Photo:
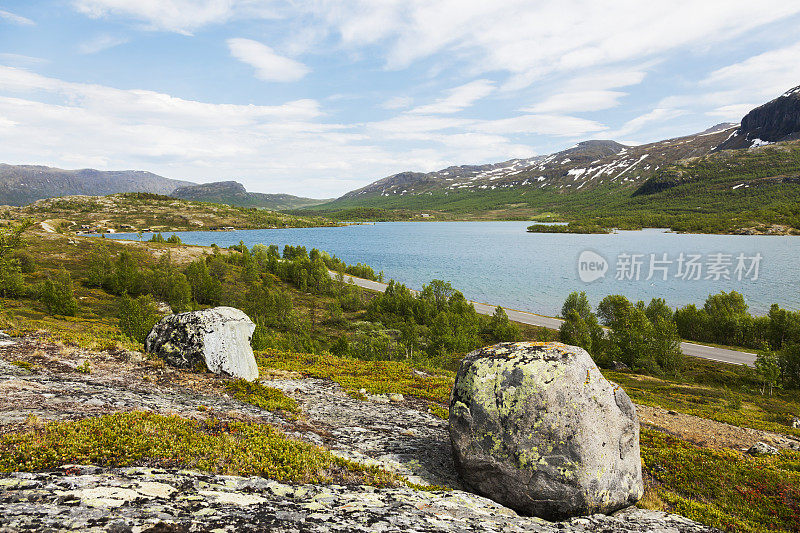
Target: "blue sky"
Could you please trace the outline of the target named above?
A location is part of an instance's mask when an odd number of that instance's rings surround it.
[[[800,84],[800,1],[676,0],[665,2],[575,0],[533,1],[438,0],[292,1],[248,0],[81,0],[0,1],[0,162],[82,168],[149,170],[165,176],[201,182],[235,179],[255,191],[330,198],[401,170],[431,171],[454,164],[484,163],[548,153],[594,137],[638,144],[695,132],[724,121],[736,122],[750,109]]]

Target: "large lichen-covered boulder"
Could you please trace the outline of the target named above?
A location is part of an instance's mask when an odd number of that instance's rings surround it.
[[[449,430],[457,469],[466,487],[522,514],[553,520],[596,513],[608,513],[633,504],[641,498],[643,491],[639,445],[639,425],[634,405],[621,388],[603,377],[587,352],[580,348],[557,343],[502,343],[469,353],[461,363],[451,396]]]
[[[245,313],[232,307],[217,307],[211,309],[182,313],[166,316],[154,326],[145,341],[145,350],[162,358],[166,363],[179,368],[196,368],[200,365],[204,365],[212,372],[227,375],[252,381],[258,378],[259,372],[250,343],[255,325]]]

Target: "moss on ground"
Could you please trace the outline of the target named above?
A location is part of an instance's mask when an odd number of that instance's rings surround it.
[[[190,468],[219,474],[264,477],[284,482],[299,483],[355,483],[379,486],[397,485],[403,482],[402,478],[375,467],[361,465],[337,457],[317,446],[290,439],[271,426],[238,422],[196,421],[174,416],[165,416],[144,412],[118,413],[75,421],[50,423],[38,430],[0,437],[0,472],[46,470],[66,464],[90,464],[107,467],[122,467],[136,465],[149,465]]]
[[[702,523],[730,531],[755,532],[797,531],[800,526],[800,452],[783,451],[781,455],[752,457],[732,450],[724,450],[697,446],[654,430],[643,430],[641,434],[642,457],[645,470],[656,481],[643,501],[649,506],[677,513]]]
[[[256,354],[259,368],[298,372],[304,375],[334,381],[347,391],[356,392],[362,389],[371,394],[388,394],[397,393],[433,402],[433,406],[438,405],[441,411],[448,402],[454,378],[454,373],[443,371],[436,373],[422,372],[403,362],[389,361],[367,361],[324,354],[320,355],[304,354],[267,350]]]
[[[672,410],[741,427],[745,427],[800,437],[800,429],[791,427],[792,419],[800,414],[800,405],[796,399],[789,395],[771,397],[741,389],[708,386],[618,372],[602,371],[607,378],[622,386],[635,403]]]
[[[295,400],[287,396],[280,390],[270,387],[265,386],[259,382],[252,382],[242,379],[227,381],[225,387],[235,398],[243,402],[248,403],[269,411],[281,410],[291,413],[299,413],[299,408]]]

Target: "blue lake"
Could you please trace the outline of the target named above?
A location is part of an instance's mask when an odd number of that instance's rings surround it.
[[[419,288],[434,278],[449,281],[469,299],[549,315],[557,315],[567,294],[575,289],[585,291],[594,305],[607,294],[622,294],[633,300],[662,297],[673,307],[695,302],[699,307],[710,293],[735,290],[744,294],[753,313],[764,314],[772,303],[794,309],[800,308],[800,237],[675,234],[660,230],[628,231],[605,235],[549,234],[526,233],[529,222],[388,222],[335,228],[244,230],[222,232],[178,232],[186,244],[229,246],[243,241],[248,247],[257,244],[300,245],[327,251],[350,263],[365,263],[412,288]],[[605,275],[591,282],[581,281],[602,264],[602,258],[608,263]],[[583,277],[579,271],[578,259],[585,250],[600,255],[583,254]],[[698,271],[687,268],[691,256]],[[136,235],[120,234],[114,237],[136,239]]]

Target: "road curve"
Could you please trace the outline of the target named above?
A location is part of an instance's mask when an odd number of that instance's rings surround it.
[[[753,367],[757,354],[709,346],[688,342],[681,342],[681,349],[685,355],[733,364],[741,364]],[[510,320],[515,322],[552,329],[558,329],[563,321],[560,319],[513,309],[504,308]],[[346,275],[344,279],[348,284],[351,280],[356,286],[381,292],[386,289],[387,284]],[[484,303],[471,301],[479,314],[490,315],[494,313],[496,306]],[[335,271],[331,273],[332,277],[336,275]]]

